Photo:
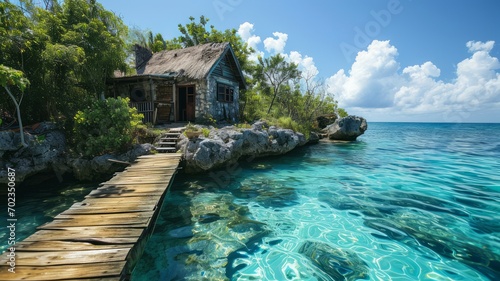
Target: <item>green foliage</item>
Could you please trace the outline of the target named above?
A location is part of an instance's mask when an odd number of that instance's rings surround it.
[[[277,119],[276,124],[279,127],[287,129],[290,129],[296,132],[299,132],[303,134],[308,138],[310,134],[311,130],[310,124],[300,124],[292,119],[291,117],[281,117]]]
[[[4,87],[13,86],[17,87],[18,88],[22,91],[23,91],[28,87],[30,83],[28,79],[24,77],[24,73],[23,72],[0,64],[0,86]]]
[[[248,129],[252,128],[252,125],[249,124],[245,122],[246,123],[241,123],[235,124],[236,127],[240,129]]]
[[[203,136],[207,138],[208,138],[211,131],[209,130],[211,129],[206,128],[202,128],[201,131]]]
[[[207,25],[210,20],[202,15],[199,19],[199,22],[196,22],[194,17],[189,18],[190,22],[184,25],[180,24],[178,26],[179,31],[181,32],[181,36],[175,38],[169,42],[168,40],[166,45],[170,44],[176,47],[179,46],[183,48],[208,43],[218,43],[229,42],[231,45],[243,71],[250,71],[252,65],[248,58],[250,54],[254,53],[254,50],[248,47],[248,46],[237,33],[237,29],[227,29],[223,31],[217,30],[212,24],[208,29]],[[170,47],[167,49],[179,49]]]
[[[210,114],[206,113],[202,116],[197,118],[196,123],[199,124],[215,126],[217,124],[217,120]]]
[[[267,114],[269,114],[277,97],[282,97],[286,92],[290,90],[288,82],[300,77],[300,72],[298,69],[296,64],[287,62],[284,57],[279,54],[268,58],[259,57],[259,62],[256,68],[255,75],[259,82],[260,86],[265,94],[272,96],[271,102],[267,111]]]
[[[148,124],[144,124],[146,125],[142,125],[138,126],[136,130],[137,138],[138,143],[154,143],[164,132],[165,131],[161,129],[157,129],[149,127]]]
[[[85,156],[95,156],[107,153],[123,152],[128,149],[135,139],[137,134],[136,129],[142,125],[141,119],[143,118],[143,114],[138,114],[136,108],[131,108],[128,106],[129,98],[124,99],[120,98],[109,98],[105,100],[98,100],[94,101],[91,107],[82,111],[78,111],[74,118],[75,123],[74,130],[75,143],[77,152]]]
[[[14,104],[17,115],[17,120],[19,124],[20,133],[21,137],[21,144],[25,147],[29,145],[25,142],[24,137],[20,104],[22,101],[23,96],[22,94],[19,102],[9,88],[10,84],[18,88],[23,92],[29,84],[29,80],[26,79],[21,71],[10,68],[0,64],[0,84],[5,90],[7,94],[11,99]],[[0,108],[0,112],[3,112],[2,108]],[[3,123],[3,120],[0,124]]]
[[[23,112],[30,123],[50,119],[56,120],[65,119],[70,120],[78,110],[89,106],[94,99],[106,91],[106,79],[111,76],[116,69],[125,69],[125,37],[127,29],[119,18],[95,1],[82,0],[44,1],[46,5],[42,7],[31,0],[21,0],[17,6],[7,1],[0,2],[0,48],[1,52],[0,63],[23,71],[32,84],[23,102]],[[0,95],[0,105],[4,101]]]
[[[200,129],[191,123],[189,121],[185,128],[185,131],[194,131],[192,132],[200,131],[198,130]]]
[[[337,111],[339,118],[347,117],[348,115],[348,113],[344,110],[346,109],[341,108],[337,108]]]

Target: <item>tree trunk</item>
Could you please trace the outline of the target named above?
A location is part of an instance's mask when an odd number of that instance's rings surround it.
[[[10,96],[14,103],[16,107],[17,114],[19,125],[21,137],[21,144],[25,147],[29,146],[25,143],[24,137],[24,134],[22,122],[19,105],[17,101],[8,88],[9,87],[4,87],[8,94]]]
[[[274,91],[274,95],[269,108],[267,112],[268,116],[269,114],[271,109],[276,98],[277,94],[277,93],[279,86],[277,87],[275,87]]]

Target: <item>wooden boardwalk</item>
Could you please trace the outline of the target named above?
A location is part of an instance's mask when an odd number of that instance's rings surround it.
[[[167,190],[178,168],[181,154],[162,154],[140,156],[136,162],[90,193],[84,201],[75,204],[69,209],[55,217],[53,221],[39,227],[37,232],[15,245],[16,251],[16,262],[15,273],[8,272],[7,252],[0,257],[0,280],[127,280],[143,250],[146,243],[152,232],[155,221]]]

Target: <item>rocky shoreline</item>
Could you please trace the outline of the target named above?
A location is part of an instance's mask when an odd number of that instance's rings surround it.
[[[58,128],[54,123],[46,122],[39,124],[36,129],[29,132],[25,132],[25,139],[29,146],[23,148],[20,143],[20,132],[4,131],[0,133],[0,174],[0,183],[7,183],[7,167],[15,169],[16,175],[15,180],[19,183],[29,180],[34,184],[41,181],[52,178],[57,178],[61,181],[64,176],[69,174],[82,181],[92,181],[112,174],[124,168],[124,164],[108,161],[108,159],[113,159],[125,162],[133,162],[139,155],[149,154],[154,147],[150,144],[142,144],[136,145],[129,151],[123,154],[117,155],[108,154],[89,159],[68,155],[66,148],[66,140],[64,132]]]
[[[124,164],[110,161],[112,159],[128,163],[133,162],[138,156],[153,153],[155,147],[150,144],[137,144],[129,151],[119,155],[107,154],[90,159],[72,156],[67,151],[65,134],[55,124],[48,122],[43,122],[35,129],[25,133],[25,137],[28,147],[21,147],[20,142],[20,133],[9,131],[0,132],[0,183],[7,183],[7,167],[15,169],[16,173],[16,181],[19,183],[31,178],[37,178],[41,181],[45,179],[56,177],[60,180],[66,175],[71,174],[78,180],[85,181],[96,180],[110,175],[124,168]],[[235,126],[228,126],[221,128],[207,127],[211,130],[208,135],[190,139],[183,135],[177,145],[178,151],[183,153],[183,161],[186,172],[191,173],[203,172],[230,166],[236,163],[244,157],[261,157],[284,154],[308,143],[317,143],[321,137],[312,132],[308,140],[302,133],[287,129],[271,126],[264,121],[258,121],[249,128],[239,128]],[[354,139],[366,130],[366,121],[362,117],[349,117],[338,119],[324,130],[328,138],[332,139],[331,135],[335,134],[339,136],[345,134],[350,141]],[[342,130],[342,134],[336,132]]]
[[[274,126],[269,126],[266,122],[260,121],[253,124],[251,128],[246,129],[242,129],[232,126],[224,127],[220,129],[211,129],[208,137],[204,137],[192,139],[182,136],[177,148],[184,153],[185,167],[187,172],[201,172],[219,168],[236,163],[240,158],[248,156],[255,157],[261,157],[284,154],[298,147],[305,145],[308,141],[302,133],[292,131],[294,130],[278,128]]]

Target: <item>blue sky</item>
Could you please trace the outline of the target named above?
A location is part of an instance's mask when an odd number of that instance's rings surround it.
[[[177,25],[187,23],[190,16],[197,18],[204,14],[218,30],[234,28],[264,56],[279,53],[285,54],[290,60],[299,64],[302,70],[314,72],[329,85],[329,90],[350,113],[364,116],[370,121],[490,122],[500,122],[500,49],[500,2],[495,0],[468,1],[392,0],[307,1],[287,0],[266,1],[254,0],[193,0],[177,1],[155,0],[130,1],[100,0],[103,6],[119,15],[127,25],[159,33],[168,39],[179,35]]]

